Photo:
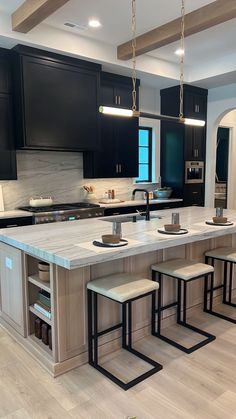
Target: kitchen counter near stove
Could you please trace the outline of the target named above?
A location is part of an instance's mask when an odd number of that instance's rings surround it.
[[[0,211],[0,221],[1,219],[12,218],[31,217],[32,217],[33,214],[30,212],[19,210],[12,210],[10,211]]]
[[[143,200],[137,200],[139,199],[135,200],[128,200],[120,202],[112,202],[112,200],[108,203],[104,203],[101,201],[98,202],[98,204],[106,208],[117,208],[129,206],[141,206],[146,205],[146,200],[142,199]],[[155,204],[165,204],[178,203],[182,203],[183,201],[183,199],[175,198],[170,198],[168,199],[150,199],[149,203],[150,205]]]

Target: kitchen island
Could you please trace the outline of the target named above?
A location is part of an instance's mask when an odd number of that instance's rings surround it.
[[[123,237],[129,241],[127,246],[116,248],[104,248],[96,247],[91,243],[103,234],[111,233],[112,223],[101,219],[95,219],[30,226],[0,231],[1,253],[1,323],[31,354],[55,376],[87,362],[87,339],[86,286],[87,282],[96,278],[118,272],[138,273],[150,278],[150,266],[154,263],[178,257],[200,261],[204,261],[204,252],[215,247],[236,245],[236,211],[229,210],[224,212],[234,224],[230,226],[216,226],[206,225],[205,221],[211,219],[216,210],[197,207],[179,208],[181,226],[189,230],[187,234],[175,236],[158,233],[157,229],[170,222],[172,210],[157,211],[152,213],[163,218],[154,218],[150,221],[142,221],[122,223]],[[142,337],[149,333],[150,315],[149,305],[151,301],[147,298],[134,304],[134,340]],[[119,320],[119,309],[114,302],[100,297],[100,327],[105,328],[111,326]],[[37,299],[38,290],[42,288],[50,293],[52,318],[48,319],[34,309],[33,304]],[[52,349],[50,349],[34,336],[36,316],[40,318],[50,326],[52,331]],[[202,280],[189,285],[188,302],[189,312],[193,313],[202,302]],[[100,349],[103,354],[108,353],[119,347],[119,330],[100,338]],[[50,283],[42,283],[38,276],[38,261],[44,261],[50,263]],[[174,283],[169,278],[166,282],[164,301],[165,305],[171,303],[175,297]],[[173,307],[165,312],[165,325],[175,322],[175,311]],[[220,269],[217,269],[216,284],[220,279]]]

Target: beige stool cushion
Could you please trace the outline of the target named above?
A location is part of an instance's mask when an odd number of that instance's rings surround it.
[[[236,262],[236,248],[228,247],[223,247],[221,248],[217,248],[206,252],[205,255],[205,256],[214,257],[223,260],[234,262]]]
[[[202,263],[194,262],[189,260],[181,259],[170,260],[165,262],[154,265],[152,265],[152,270],[165,274],[169,276],[173,276],[184,280],[188,280],[198,276],[203,276],[214,271],[214,269],[212,266]]]
[[[95,292],[104,296],[112,299],[121,303],[133,298],[143,295],[147,293],[158,289],[159,287],[158,283],[149,279],[127,273],[120,273],[111,275],[97,279],[93,281],[88,282],[87,288]]]

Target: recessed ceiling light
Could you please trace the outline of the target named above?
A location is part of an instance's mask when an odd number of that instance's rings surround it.
[[[94,19],[90,19],[88,23],[90,27],[95,28],[97,28],[101,26],[101,24],[99,20],[97,19],[92,18]]]
[[[179,48],[179,50],[178,48],[175,52],[176,55],[181,56],[185,54],[185,53],[184,49]]]

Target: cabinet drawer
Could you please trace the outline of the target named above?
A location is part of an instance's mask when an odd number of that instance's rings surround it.
[[[204,185],[202,184],[195,184],[193,185],[185,185],[184,188],[184,206],[204,206]]]

